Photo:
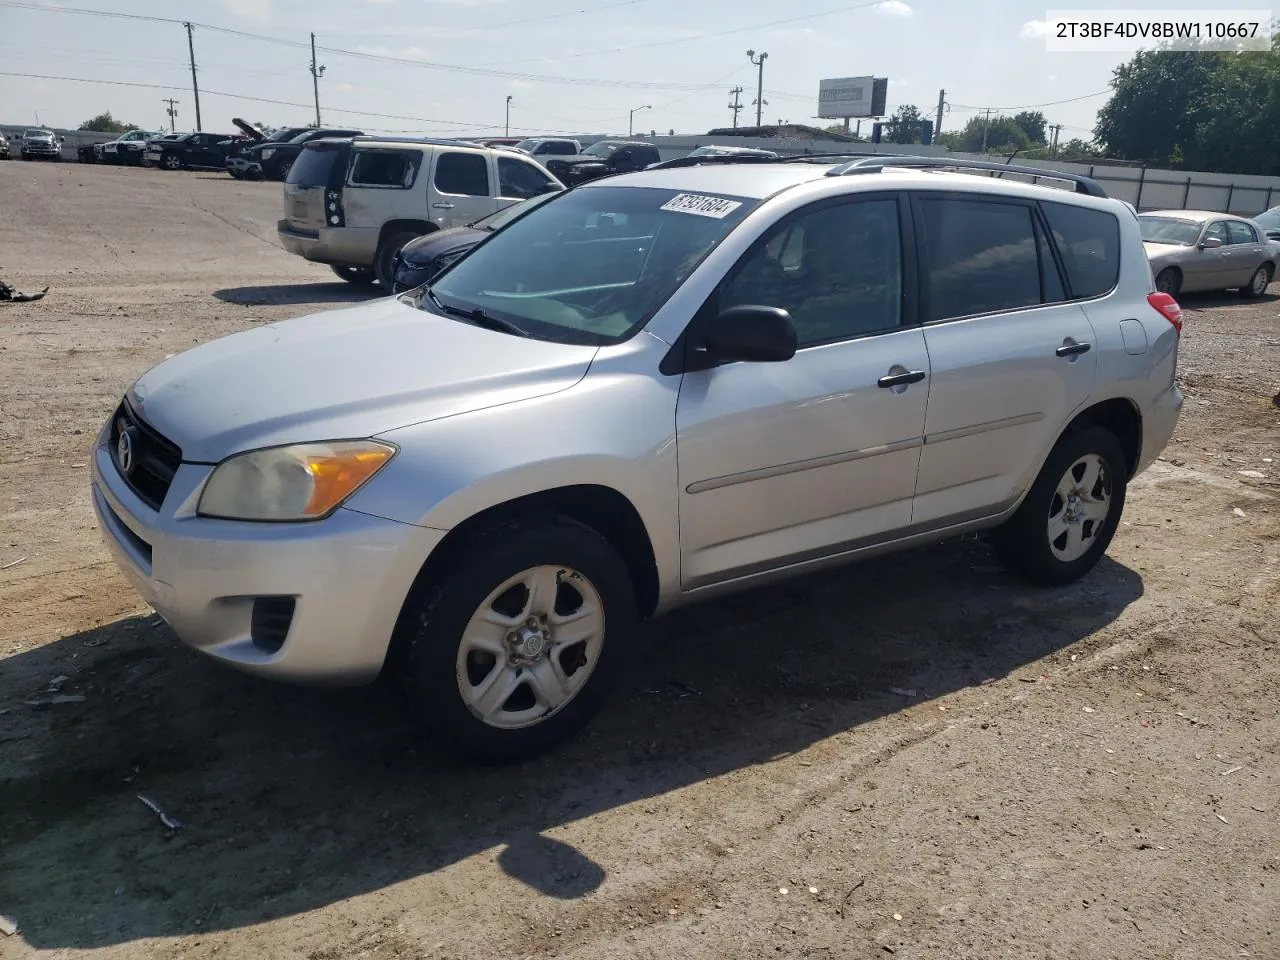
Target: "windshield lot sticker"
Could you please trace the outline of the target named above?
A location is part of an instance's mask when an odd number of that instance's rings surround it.
[[[743,204],[740,202],[716,197],[690,194],[679,194],[660,207],[664,211],[679,212],[720,219],[724,219]]]

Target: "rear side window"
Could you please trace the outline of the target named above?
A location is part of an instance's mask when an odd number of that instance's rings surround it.
[[[1250,225],[1239,221],[1228,221],[1227,226],[1229,238],[1232,244],[1249,244],[1258,242],[1256,233]]]
[[[446,152],[439,155],[436,164],[434,182],[436,189],[442,193],[467,196],[490,196],[490,191],[487,160],[483,154]]]
[[[1117,218],[1110,213],[1067,204],[1044,202],[1041,206],[1054,237],[1065,268],[1071,294],[1075,298],[1090,298],[1104,295],[1116,287],[1119,275],[1119,227]]]
[[[347,158],[349,154],[349,148],[346,144],[338,145],[303,148],[298,157],[291,167],[287,179],[288,184],[305,187],[339,186],[346,171]]]
[[[941,320],[1039,305],[1042,301],[1040,260],[1032,209],[1027,205],[959,199],[926,197],[919,200],[923,237],[928,256],[929,320]]]
[[[542,194],[552,182],[551,178],[534,165],[513,157],[498,157],[498,171],[500,186],[500,196],[507,198],[527,199]]]
[[[417,152],[374,150],[362,150],[355,153],[348,182],[354,186],[405,189],[413,185],[421,155]]]

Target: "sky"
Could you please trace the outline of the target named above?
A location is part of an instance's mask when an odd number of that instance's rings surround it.
[[[177,130],[196,127],[185,28],[180,24],[134,18],[192,19],[203,130],[233,133],[232,116],[275,125],[302,125],[315,120],[308,34],[314,31],[324,72],[319,81],[322,123],[378,132],[471,136],[504,134],[509,95],[511,135],[578,132],[624,134],[634,115],[635,133],[700,133],[732,123],[730,88],[743,86],[741,123],[754,122],[757,74],[746,50],[765,51],[763,120],[814,124],[821,78],[875,75],[889,78],[888,110],[909,102],[933,117],[941,88],[949,104],[942,129],[957,129],[983,109],[1039,109],[1063,127],[1061,139],[1089,138],[1115,67],[1129,55],[1108,53],[1047,53],[1044,0],[790,0],[336,0],[0,0],[0,122],[73,128],[101,111],[148,129],[169,128],[163,98],[177,98]],[[1126,0],[1123,8],[1204,9],[1198,2]],[[115,17],[71,13],[57,7],[110,11]],[[1093,0],[1094,10],[1115,5]],[[37,79],[12,74],[78,79]]]

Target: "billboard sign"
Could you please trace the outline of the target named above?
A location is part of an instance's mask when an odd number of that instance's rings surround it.
[[[824,119],[839,119],[884,116],[888,82],[886,78],[863,76],[820,80],[818,117]]]

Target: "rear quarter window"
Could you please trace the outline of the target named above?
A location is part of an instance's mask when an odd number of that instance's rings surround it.
[[[304,147],[290,169],[286,182],[293,185],[309,187],[328,186],[340,186],[346,172],[347,162],[350,152],[349,144],[335,144],[331,145]]]
[[[421,153],[416,151],[360,150],[355,152],[351,162],[350,185],[394,189],[407,189],[413,185],[421,160]]]
[[[1073,298],[1080,299],[1102,296],[1114,289],[1119,278],[1119,225],[1115,215],[1107,212],[1068,204],[1044,202],[1042,208],[1063,261]]]

